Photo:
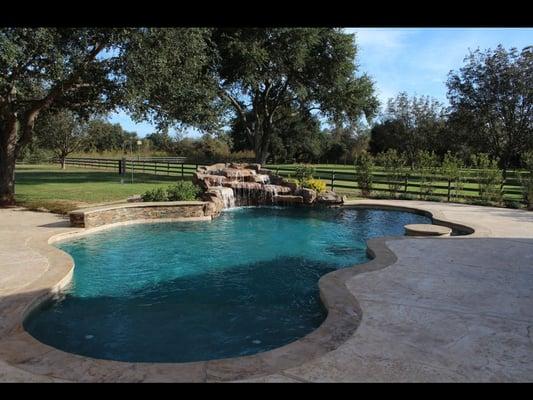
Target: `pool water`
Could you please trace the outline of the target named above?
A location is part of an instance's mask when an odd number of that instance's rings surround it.
[[[318,280],[321,276],[336,269],[353,266],[367,261],[365,241],[372,237],[403,234],[404,224],[432,222],[427,217],[405,212],[364,209],[250,208],[229,209],[213,221],[142,224],[114,228],[57,245],[73,256],[76,265],[72,283],[59,297],[31,315],[25,322],[25,328],[40,341],[65,351],[103,359],[138,362],[186,362],[249,355],[282,346],[306,335],[318,327],[328,315],[319,298]]]

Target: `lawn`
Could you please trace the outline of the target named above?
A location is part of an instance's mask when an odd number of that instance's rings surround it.
[[[70,167],[66,170],[62,170],[56,165],[16,165],[16,203],[32,209],[46,209],[53,212],[64,213],[80,207],[99,203],[123,200],[132,195],[139,194],[156,187],[166,187],[181,178],[156,175],[137,173],[134,174],[134,184],[131,183],[131,174],[124,176],[124,183],[121,183],[121,176],[116,172],[84,168]]]

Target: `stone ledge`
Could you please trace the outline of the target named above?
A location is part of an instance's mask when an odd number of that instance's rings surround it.
[[[72,227],[92,228],[112,224],[136,220],[187,219],[196,219],[204,217],[210,217],[210,212],[207,206],[209,202],[197,201],[175,201],[171,202],[149,202],[127,203],[121,203],[103,206],[75,210],[69,213],[70,221]]]

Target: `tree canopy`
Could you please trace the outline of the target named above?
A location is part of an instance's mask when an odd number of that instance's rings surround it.
[[[0,33],[0,102],[0,204],[13,204],[14,172],[15,160],[20,151],[32,140],[34,126],[40,114],[53,109],[69,109],[81,115],[87,115],[94,112],[108,110],[115,105],[119,91],[117,80],[113,77],[118,65],[116,57],[101,57],[104,51],[111,51],[125,41],[127,36],[124,31],[119,29],[25,28],[1,28]]]
[[[204,90],[205,81],[200,75],[206,71],[201,61],[206,57],[203,51],[206,46],[202,30],[188,28],[161,30],[140,28],[130,29],[94,28],[1,28],[0,36],[0,204],[14,204],[14,176],[15,160],[23,148],[32,141],[34,127],[39,115],[47,111],[66,109],[86,118],[91,115],[112,110],[119,106],[129,109],[135,117],[149,117],[153,114],[164,120],[165,105],[172,106],[172,120],[195,124],[206,117],[201,111],[205,95]],[[160,71],[172,70],[172,76],[158,75]],[[172,69],[159,67],[171,64]],[[161,79],[165,80],[167,86],[161,84]],[[151,100],[153,108],[146,106]],[[171,49],[179,50],[172,54]]]
[[[86,126],[74,112],[67,110],[62,110],[53,113],[47,112],[43,117],[38,120],[35,129],[37,133],[38,143],[42,148],[50,149],[60,161],[63,169],[66,167],[65,160],[68,155],[80,149],[84,146],[87,135],[87,131]]]
[[[439,154],[443,155],[450,149],[449,134],[446,130],[446,110],[440,102],[428,96],[410,97],[403,92],[396,97],[388,100],[387,107],[381,121],[375,124],[371,132],[370,149],[375,154],[391,149],[395,149],[404,154],[411,165],[414,161],[418,150],[434,151]]]
[[[495,158],[499,158],[501,167],[506,169],[512,164],[517,164],[521,153],[533,148],[533,47],[524,48],[520,53],[517,49],[506,50],[501,45],[494,50],[480,51],[473,52],[466,57],[464,66],[457,71],[451,71],[447,82],[451,113],[450,118],[454,128],[464,133],[463,137],[477,151],[486,152]]]
[[[355,60],[356,52],[353,36],[332,28],[285,28],[259,29],[216,29],[213,34],[213,41],[216,45],[218,58],[216,70],[220,84],[220,95],[233,107],[237,117],[242,121],[250,144],[254,150],[258,161],[263,163],[268,157],[275,127],[284,116],[278,111],[284,107],[293,107],[297,112],[308,113],[314,110],[318,116],[338,125],[357,123],[361,117],[371,118],[377,110],[378,102],[373,92],[373,83],[367,75],[357,77]]]
[[[232,110],[233,116],[241,121],[249,145],[254,151],[258,161],[265,162],[270,153],[275,135],[275,128],[287,115],[279,110],[290,108],[303,115],[312,112],[321,118],[338,125],[354,123],[363,117],[372,117],[377,110],[378,102],[373,93],[373,83],[367,75],[356,76],[354,36],[343,33],[340,29],[324,28],[257,28],[235,29],[218,28],[183,32],[153,29],[142,38],[150,43],[139,48],[127,48],[125,54],[129,54],[125,71],[135,89],[127,91],[131,104],[131,109],[138,118],[149,118],[161,124],[183,123],[200,127],[219,127],[229,124],[227,110]],[[189,56],[182,57],[176,54],[186,54],[182,48],[185,41],[195,44]],[[142,49],[157,48],[148,56]],[[157,40],[157,46],[149,44]],[[182,79],[183,74],[191,79]]]

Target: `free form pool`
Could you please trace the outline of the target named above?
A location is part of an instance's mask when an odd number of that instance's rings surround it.
[[[321,276],[336,269],[350,267],[367,261],[365,241],[371,237],[402,235],[404,224],[431,222],[429,218],[406,212],[363,209],[239,208],[230,210],[211,222],[156,223],[119,227],[61,244],[60,248],[72,255],[76,264],[72,284],[62,295],[25,320],[25,328],[40,341],[68,352],[104,359],[139,362],[187,362],[249,355],[279,347],[305,336],[321,324],[327,314],[319,298],[318,281]]]

